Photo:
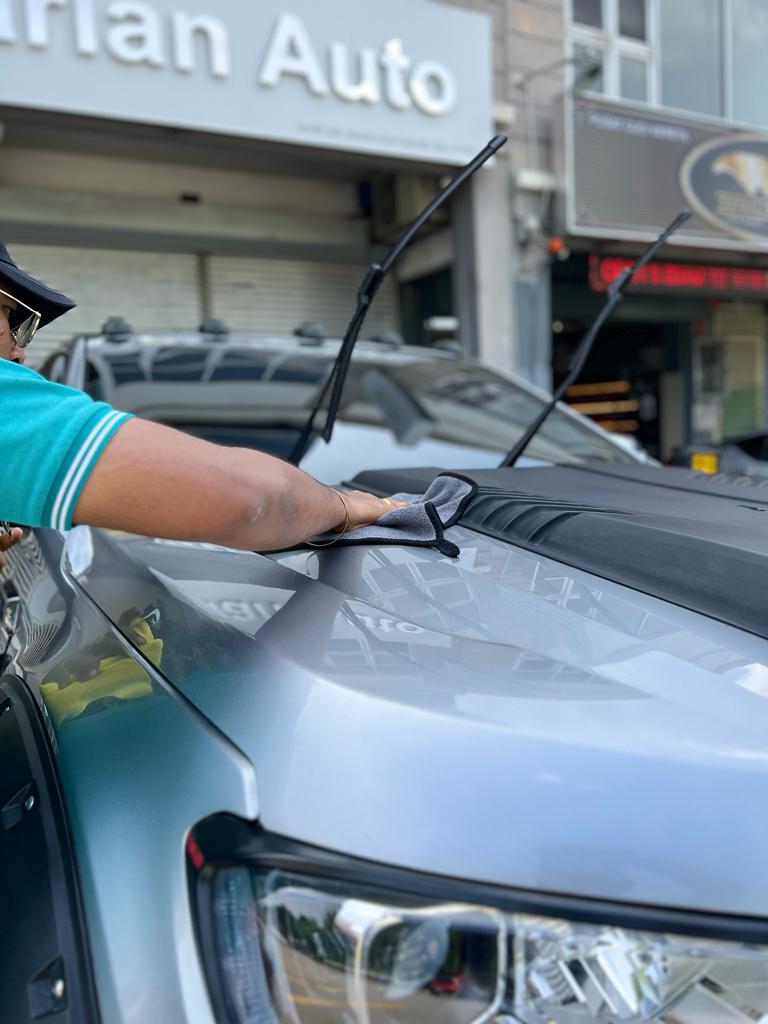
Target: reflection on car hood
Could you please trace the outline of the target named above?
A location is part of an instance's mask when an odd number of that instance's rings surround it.
[[[479,492],[462,517],[463,525],[587,572],[716,619],[768,639],[768,620],[765,614],[765,580],[768,573],[768,533],[764,524],[768,509],[762,488],[685,470],[645,466],[624,467],[595,464],[582,466],[526,467],[460,470],[460,475],[475,480]],[[424,467],[364,472],[352,484],[379,494],[398,492],[422,493],[440,470]]]
[[[438,873],[542,890],[752,914],[768,912],[768,867],[762,854],[768,835],[760,809],[768,778],[765,738],[768,719],[768,643],[757,637],[458,526],[448,533],[463,549],[455,561],[425,549],[361,547],[266,556],[94,532],[94,560],[79,582],[115,622],[149,614],[164,645],[161,669],[252,760],[256,769],[263,824],[268,830],[363,857]]]

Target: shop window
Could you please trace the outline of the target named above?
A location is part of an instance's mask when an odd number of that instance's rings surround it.
[[[654,102],[655,88],[654,49],[652,45],[655,6],[659,0],[570,0],[570,50],[574,65],[570,86],[577,92],[602,93],[610,97],[640,102]]]
[[[600,49],[582,44],[576,44],[573,51],[579,76],[574,80],[574,88],[576,92],[582,92],[603,93],[605,76],[604,55]]]
[[[573,19],[575,23],[586,26],[599,29],[603,28],[602,0],[573,0]]]
[[[765,56],[768,45],[768,0],[696,0],[695,17],[691,17],[692,7],[690,0],[656,0],[658,7],[660,67],[660,94],[663,105],[761,127],[768,127],[768,111],[764,102],[768,79],[768,67]]]
[[[765,100],[768,83],[768,66],[766,59],[768,44],[768,3],[764,0],[732,0],[732,9],[729,21],[730,32],[732,79],[732,116],[734,120],[761,127],[768,126],[768,111]]]
[[[723,85],[722,66],[723,15],[721,0],[697,0],[695,17],[691,16],[691,0],[664,0],[659,5],[659,25],[661,84],[661,101],[663,105],[720,117],[723,113]]]
[[[621,56],[620,61],[620,77],[621,95],[625,98],[645,102],[648,98],[648,65],[646,61],[632,57]]]
[[[619,35],[625,37],[645,42],[647,41],[647,31],[646,0],[619,0]]]
[[[574,92],[598,93],[613,98],[672,108],[762,128],[768,127],[768,107],[764,101],[768,85],[768,0],[673,0],[568,0],[568,51],[573,63],[570,85]]]

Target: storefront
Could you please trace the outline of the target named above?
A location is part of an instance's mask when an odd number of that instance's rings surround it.
[[[305,321],[321,322],[334,335],[343,331],[363,267],[409,222],[442,175],[474,154],[492,132],[490,24],[484,15],[423,0],[395,0],[376,12],[348,0],[331,0],[323,5],[266,0],[256,6],[221,0],[212,14],[185,15],[169,0],[127,5],[100,0],[64,0],[56,4],[0,1],[0,123],[0,236],[23,267],[77,298],[79,309],[40,336],[35,358],[74,333],[97,331],[108,316],[123,316],[135,329],[191,329],[205,317],[218,317],[235,329],[288,333]],[[456,245],[450,224],[438,224],[432,247],[440,257],[430,265],[413,263],[412,282],[474,257]],[[371,316],[370,331],[401,327],[400,281],[393,279],[381,292]]]
[[[768,270],[729,265],[656,261],[643,268],[612,321],[603,329],[581,379],[568,396],[575,407],[614,432],[633,437],[655,456],[668,458],[676,447],[690,443],[705,443],[745,432],[766,422],[766,363]],[[576,345],[603,304],[605,290],[632,260],[629,256],[605,256],[596,253],[576,255],[553,269],[554,317],[553,366],[556,381],[563,378]]]
[[[563,377],[575,345],[601,307],[606,288],[682,207],[689,207],[694,215],[658,259],[643,269],[613,318],[602,332],[579,384],[570,392],[569,401],[609,429],[635,439],[656,456],[668,458],[677,445],[714,442],[761,426],[768,421],[766,362],[768,283],[768,138],[726,130],[706,122],[580,96],[566,110],[561,172],[566,200],[561,221],[572,255],[553,267],[553,369],[556,382]]]

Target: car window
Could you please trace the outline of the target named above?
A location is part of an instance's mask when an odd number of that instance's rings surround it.
[[[392,378],[422,404],[434,421],[429,435],[456,444],[470,445],[505,452],[511,448],[542,409],[542,400],[498,374],[477,365],[465,363],[426,364],[391,371]],[[612,461],[631,461],[605,438],[560,409],[554,411],[530,446],[527,454],[548,460],[561,461],[579,461],[590,458]]]
[[[337,431],[329,449],[315,437],[305,463],[310,473],[317,463],[317,476],[349,476],[363,468],[433,464],[480,468],[497,464],[543,407],[541,398],[485,366],[464,360],[420,356],[412,350],[379,350],[368,344],[356,352],[344,392]],[[301,351],[223,343],[208,347],[177,345],[91,350],[86,388],[93,396],[107,400],[117,408],[163,422],[218,443],[257,448],[286,458],[330,369],[334,352],[320,348]],[[527,451],[528,459],[558,463],[592,460],[632,463],[634,457],[613,444],[608,437],[560,408],[553,413]]]

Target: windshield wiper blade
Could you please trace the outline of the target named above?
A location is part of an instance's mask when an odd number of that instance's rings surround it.
[[[297,466],[305,454],[312,434],[315,419],[330,389],[331,397],[322,436],[326,443],[330,443],[353,350],[372,302],[384,279],[398,258],[422,226],[441,205],[484,164],[507,143],[507,136],[497,134],[472,161],[465,165],[444,189],[439,192],[423,211],[404,232],[381,263],[372,263],[368,268],[357,294],[357,305],[332,368],[321,387],[308,418],[288,460]]]
[[[643,253],[632,266],[624,269],[607,289],[606,302],[576,350],[567,375],[543,410],[531,424],[500,465],[507,467],[514,466],[557,404],[579,376],[599,331],[622,298],[622,293],[635,275],[656,253],[669,238],[691,215],[691,211],[684,208],[662,233]]]

